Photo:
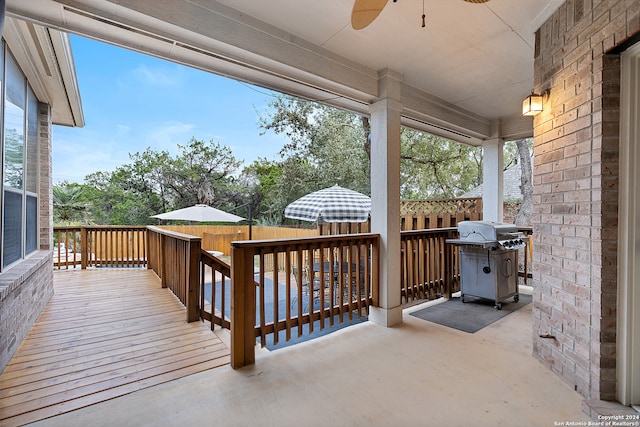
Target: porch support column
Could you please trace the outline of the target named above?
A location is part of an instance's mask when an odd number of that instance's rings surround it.
[[[400,121],[402,106],[399,101],[401,75],[389,70],[385,70],[380,73],[380,90],[381,100],[371,105],[371,194],[372,202],[371,225],[372,232],[380,235],[379,307],[371,307],[369,320],[385,326],[392,326],[402,322],[400,275]]]
[[[504,189],[503,178],[504,161],[503,154],[504,141],[500,138],[497,138],[483,142],[483,220],[490,221],[502,222],[503,218]]]

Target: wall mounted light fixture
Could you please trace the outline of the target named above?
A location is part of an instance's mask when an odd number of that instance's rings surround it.
[[[543,111],[543,95],[539,95],[532,92],[530,95],[523,100],[522,109],[522,114],[525,116],[530,116],[535,115]]]

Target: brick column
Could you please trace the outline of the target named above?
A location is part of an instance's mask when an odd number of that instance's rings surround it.
[[[40,164],[39,177],[39,215],[40,233],[39,248],[42,250],[51,250],[53,247],[53,211],[52,188],[52,130],[51,107],[47,104],[39,103],[38,107],[39,109],[39,160]]]

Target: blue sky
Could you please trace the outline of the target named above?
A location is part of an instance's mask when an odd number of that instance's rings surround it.
[[[259,114],[264,114],[271,99],[271,91],[102,43],[71,35],[71,42],[86,124],[83,128],[53,127],[53,182],[82,182],[87,174],[99,171],[111,171],[129,161],[129,153],[142,152],[148,147],[158,151],[166,150],[175,155],[179,144],[185,145],[192,137],[205,141],[212,140],[230,148],[236,158],[247,165],[259,157],[278,159],[278,152],[284,144],[283,137],[271,133],[261,136],[258,124]]]

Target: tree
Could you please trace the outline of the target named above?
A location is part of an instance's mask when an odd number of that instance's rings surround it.
[[[187,145],[179,146],[180,152],[175,158],[165,151],[156,151],[149,148],[141,153],[130,154],[131,163],[123,165],[110,172],[97,172],[87,176],[83,185],[83,198],[89,209],[92,222],[99,224],[139,225],[148,224],[151,215],[200,203],[219,206],[233,202],[233,192],[234,176],[240,163],[235,159],[229,149],[211,141],[207,143],[192,138]]]
[[[134,181],[129,165],[125,165],[112,172],[99,172],[88,175],[83,186],[86,203],[91,214],[91,222],[98,224],[121,225],[139,225],[148,224],[151,215],[161,212],[162,201],[152,193],[139,191],[132,183]]]
[[[271,131],[287,136],[290,140],[280,152],[282,161],[255,163],[251,166],[255,172],[264,195],[261,211],[272,223],[279,217],[282,221],[284,209],[289,203],[306,194],[335,184],[367,194],[370,194],[369,165],[369,157],[364,143],[366,139],[361,117],[350,112],[301,99],[285,96],[281,96],[271,103],[269,113],[259,119],[264,132]]]
[[[403,127],[401,134],[401,196],[407,199],[452,198],[464,193],[481,183],[482,159],[481,148],[469,146]]]
[[[269,161],[265,159],[256,161],[243,171],[243,175],[248,174],[255,176],[257,183],[255,187],[256,195],[261,201],[258,210],[262,219],[271,224],[281,224],[285,219],[283,215],[285,207],[294,200],[316,189],[322,188],[323,182],[318,173],[318,168],[307,159],[300,156],[291,156],[279,161]]]
[[[83,194],[83,188],[77,184],[71,184],[65,181],[52,187],[53,215],[55,223],[62,223],[69,226],[72,222],[82,222],[86,211],[86,207],[82,200]]]
[[[270,104],[271,109],[268,115],[260,118],[260,124],[263,129],[286,135],[291,140],[283,148],[280,153],[283,158],[295,158],[288,166],[301,165],[300,160],[305,159],[315,169],[314,180],[305,180],[312,185],[302,195],[330,185],[337,184],[366,194],[370,193],[369,172],[369,158],[363,142],[366,138],[361,119],[358,115],[347,111],[306,100],[283,95]]]
[[[367,117],[293,97],[282,96],[273,101],[269,114],[259,120],[263,129],[286,135],[291,140],[282,149],[281,154],[285,160],[279,164],[282,172],[279,176],[282,181],[275,192],[280,198],[277,202],[271,198],[271,203],[279,209],[304,194],[335,184],[369,194],[370,190],[370,123]],[[429,198],[456,197],[481,183],[482,160],[481,149],[454,142],[418,131],[402,128],[401,133],[401,197],[418,199]]]
[[[516,141],[519,157],[521,169],[521,183],[520,188],[523,196],[522,201],[516,215],[515,222],[516,225],[526,226],[530,225],[531,216],[533,209],[533,196],[532,173],[531,154],[529,146],[532,142],[531,139],[521,139]]]
[[[166,168],[163,172],[164,188],[174,196],[174,208],[179,208],[197,204],[220,204],[227,201],[224,197],[224,189],[233,181],[232,174],[236,172],[241,162],[235,159],[230,149],[212,141],[208,143],[192,138],[186,146],[178,145],[181,154],[174,159],[167,159]]]

